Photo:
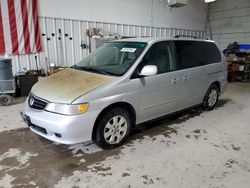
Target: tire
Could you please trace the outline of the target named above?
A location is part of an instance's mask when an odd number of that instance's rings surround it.
[[[203,109],[207,111],[213,110],[216,105],[218,101],[219,93],[219,88],[215,85],[214,84],[210,86],[204,98],[203,103]]]
[[[5,106],[8,106],[12,104],[13,102],[13,97],[11,95],[3,94],[4,95],[0,95],[0,103]]]
[[[117,147],[123,144],[130,132],[131,125],[131,121],[129,113],[124,109],[122,108],[114,108],[104,114],[103,115],[98,122],[97,126],[96,135],[94,141],[98,146],[104,149],[109,149]]]

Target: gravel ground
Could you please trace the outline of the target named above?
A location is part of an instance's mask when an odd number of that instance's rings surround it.
[[[104,151],[89,143],[67,146],[51,142],[40,137],[28,130],[19,116],[19,111],[22,107],[23,98],[19,99],[15,104],[9,107],[0,106],[0,187],[103,187],[188,187],[196,188],[217,187],[248,188],[250,184],[250,83],[234,83],[229,85],[227,91],[221,98],[216,108],[209,112],[204,112],[199,108],[192,109],[161,120],[145,124],[133,132],[126,144],[120,148]]]

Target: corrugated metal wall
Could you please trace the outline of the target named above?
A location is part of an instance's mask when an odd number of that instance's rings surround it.
[[[88,55],[89,51],[88,49],[84,49],[80,46],[83,44],[89,45],[89,39],[85,32],[89,28],[95,27],[100,28],[103,33],[108,34],[118,34],[122,36],[128,36],[141,37],[145,36],[160,37],[172,37],[176,35],[189,35],[196,36],[202,38],[206,38],[206,33],[202,31],[189,30],[172,28],[168,28],[152,27],[136,25],[128,25],[112,23],[98,22],[53,18],[44,17],[40,17],[39,20],[40,25],[40,29],[42,36],[44,51],[43,53],[27,55],[12,56],[13,62],[13,70],[14,74],[24,70],[37,70],[35,59],[36,55],[38,61],[37,65],[39,69],[42,68],[47,70],[46,59],[48,64],[54,63],[56,65],[69,66],[73,65]]]
[[[226,48],[229,44],[235,41],[242,43],[250,43],[250,0],[219,0],[214,3],[210,4],[209,13],[210,20],[213,39],[217,42],[219,46],[222,50]],[[208,32],[209,34],[210,29],[208,27]]]

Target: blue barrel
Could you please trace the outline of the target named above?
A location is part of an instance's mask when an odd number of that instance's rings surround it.
[[[13,84],[10,82],[6,82],[1,80],[11,80],[13,79],[12,64],[12,60],[10,59],[1,59],[0,57],[0,92],[2,91],[13,90]]]

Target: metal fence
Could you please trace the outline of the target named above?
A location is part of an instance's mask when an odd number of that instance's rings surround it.
[[[39,18],[40,29],[42,37],[43,47],[43,52],[38,54],[22,55],[14,56],[10,56],[13,60],[13,70],[14,74],[26,70],[34,70],[42,68],[47,70],[47,65],[52,63],[57,66],[72,66],[89,54],[89,49],[82,48],[83,44],[89,45],[89,39],[85,31],[89,28],[100,28],[104,34],[118,34],[122,36],[137,37],[172,37],[176,35],[190,35],[195,36],[201,38],[206,38],[206,33],[203,31],[180,29],[175,28],[153,27],[137,25],[117,24],[115,23],[99,22],[76,20],[55,18],[43,17]],[[35,60],[35,56],[37,56],[37,65]]]

